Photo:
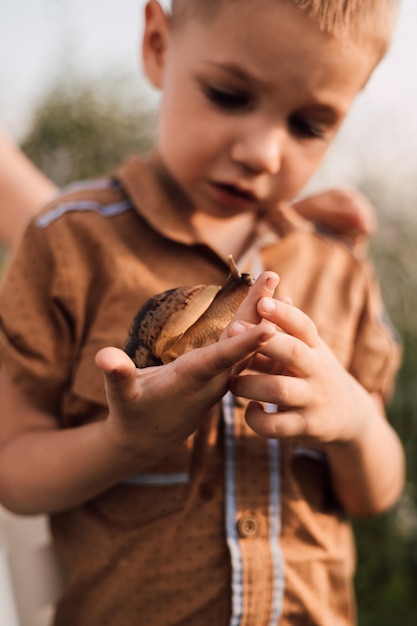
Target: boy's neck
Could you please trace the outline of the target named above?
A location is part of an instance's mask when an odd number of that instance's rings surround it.
[[[196,232],[198,239],[208,245],[223,258],[227,258],[231,253],[236,261],[240,259],[252,242],[255,235],[256,225],[256,216],[250,213],[240,214],[232,218],[223,219],[206,214],[196,212],[191,217],[191,223]]]
[[[147,162],[153,170],[159,181],[173,202],[182,207],[184,221],[188,222],[194,230],[197,240],[208,245],[221,257],[225,259],[231,254],[237,262],[251,245],[256,235],[257,215],[250,213],[242,213],[232,217],[223,218],[214,216],[207,213],[195,210],[191,207],[164,167],[157,150],[155,150],[147,156]]]

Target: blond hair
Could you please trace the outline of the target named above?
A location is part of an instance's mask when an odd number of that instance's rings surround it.
[[[382,57],[390,43],[400,3],[400,0],[277,0],[291,5],[306,14],[317,26],[321,30],[331,35],[338,37],[346,34],[358,43],[374,45]],[[214,14],[221,4],[232,0],[172,0],[172,11],[173,19],[181,22],[184,17],[203,15],[207,18]],[[242,2],[243,0],[233,0],[237,2]],[[257,2],[257,0],[245,0],[248,1]]]
[[[320,30],[336,36],[346,33],[355,41],[362,43],[368,43],[376,45],[383,54],[388,47],[391,40],[401,0],[283,0],[306,14],[316,23]]]

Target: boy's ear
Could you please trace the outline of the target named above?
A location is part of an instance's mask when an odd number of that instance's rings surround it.
[[[157,88],[161,88],[165,57],[165,53],[168,45],[169,31],[169,18],[157,0],[149,0],[146,5],[145,10],[145,23],[142,46],[142,55],[145,74],[152,85]]]

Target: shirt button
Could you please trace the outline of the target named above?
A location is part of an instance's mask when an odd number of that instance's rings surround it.
[[[237,523],[237,527],[238,533],[241,538],[253,537],[258,536],[260,526],[258,518],[252,514],[246,514],[239,519]]]

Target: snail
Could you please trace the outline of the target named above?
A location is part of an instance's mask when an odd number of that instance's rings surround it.
[[[148,300],[134,317],[124,350],[139,368],[169,363],[189,350],[216,342],[223,330],[228,324],[253,283],[252,277],[247,273],[240,274],[232,256],[229,256],[230,274],[224,286],[208,285],[184,286],[168,290],[156,295]]]

